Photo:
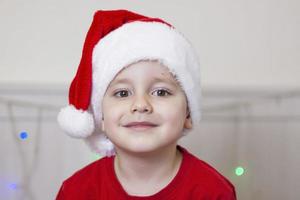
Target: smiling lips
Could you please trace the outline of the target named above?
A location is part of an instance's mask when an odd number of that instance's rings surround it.
[[[135,130],[146,130],[157,126],[157,125],[150,122],[142,121],[144,122],[132,122],[126,125],[125,126],[125,127]]]

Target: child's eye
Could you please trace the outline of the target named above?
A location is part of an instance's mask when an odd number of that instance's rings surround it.
[[[169,90],[163,89],[159,89],[157,90],[156,90],[152,93],[157,93],[157,96],[167,96],[171,95],[171,92],[167,91]],[[114,96],[119,97],[128,97],[129,95],[128,93],[130,92],[127,90],[121,89],[123,90],[120,90],[114,93]]]
[[[114,96],[121,97],[127,97],[129,95],[129,91],[125,90],[120,90],[116,92],[115,91]]]
[[[165,89],[159,89],[155,91],[152,93],[156,93],[158,97],[159,96],[168,96],[172,94],[167,90]]]

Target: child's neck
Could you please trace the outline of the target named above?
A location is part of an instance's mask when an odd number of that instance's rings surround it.
[[[114,163],[115,172],[117,176],[119,181],[127,193],[131,195],[142,196],[148,196],[153,194],[159,191],[165,187],[176,175],[179,169],[182,160],[182,156],[180,152],[176,147],[176,144],[168,147],[152,153],[141,155],[131,154],[127,152],[123,151],[119,149]]]

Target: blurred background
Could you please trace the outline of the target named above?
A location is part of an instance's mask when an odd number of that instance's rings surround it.
[[[68,104],[68,87],[74,76],[80,59],[82,46],[94,12],[99,9],[128,9],[149,16],[159,17],[169,22],[179,29],[193,44],[200,58],[203,100],[203,117],[200,129],[182,139],[180,143],[193,153],[216,168],[234,183],[239,200],[300,200],[299,190],[300,186],[300,61],[300,1],[294,0],[230,0],[226,1],[216,0],[207,1],[186,0],[142,1],[124,0],[98,1],[94,0],[70,1],[47,0],[39,1],[0,0],[0,129],[1,133],[0,144],[0,200],[46,200],[54,199],[62,182],[76,171],[99,158],[89,150],[83,141],[68,137],[59,129],[56,119],[59,109]]]

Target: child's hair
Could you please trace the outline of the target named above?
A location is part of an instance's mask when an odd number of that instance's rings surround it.
[[[176,77],[186,95],[191,118],[193,125],[193,129],[199,122],[201,117],[200,106],[201,97],[200,82],[200,68],[196,54],[190,42],[177,30],[171,25],[161,19],[148,17],[132,12],[126,10],[100,11],[95,12],[92,23],[87,34],[83,48],[82,57],[75,77],[70,87],[69,94],[69,105],[61,110],[58,116],[58,121],[63,130],[73,137],[82,138],[88,143],[95,152],[109,156],[114,153],[113,145],[100,130],[102,114],[101,103],[106,90],[109,84],[120,70],[133,63],[143,60],[156,60],[168,68],[171,73]],[[188,130],[184,130],[182,134],[187,133]]]

